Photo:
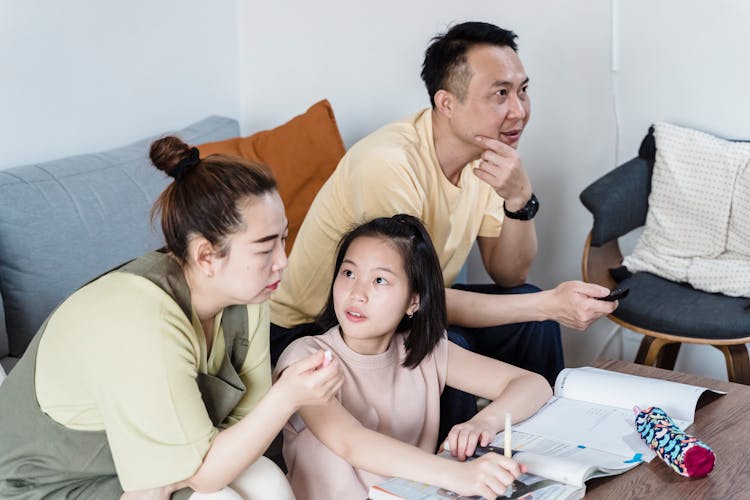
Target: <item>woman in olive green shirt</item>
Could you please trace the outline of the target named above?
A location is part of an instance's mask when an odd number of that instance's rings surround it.
[[[274,179],[268,168],[217,154],[200,160],[198,151],[172,136],[154,142],[150,155],[155,166],[174,178],[153,207],[160,215],[167,249],[149,253],[104,275],[75,292],[52,313],[0,390],[0,497],[5,498],[208,498],[294,498],[281,471],[262,455],[291,414],[301,406],[328,401],[341,385],[338,362],[324,363],[324,352],[317,352],[297,363],[272,387],[270,380],[268,298],[279,282],[287,261],[283,250],[288,225]]]

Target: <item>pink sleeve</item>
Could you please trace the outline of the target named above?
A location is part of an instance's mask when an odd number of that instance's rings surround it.
[[[444,389],[446,384],[448,360],[448,345],[447,332],[444,332],[441,339],[433,351],[432,355],[435,359],[435,363],[439,381],[441,394]]]
[[[280,356],[275,367],[274,367],[272,380],[275,382],[284,370],[290,365],[314,352],[318,351],[320,348],[312,337],[303,337],[293,342],[288,346],[284,350]]]

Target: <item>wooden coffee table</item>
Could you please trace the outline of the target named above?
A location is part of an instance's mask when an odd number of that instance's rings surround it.
[[[727,394],[701,406],[701,401],[695,416],[695,423],[685,430],[713,448],[717,458],[715,468],[707,477],[700,479],[685,478],[677,474],[657,457],[650,463],[644,463],[621,475],[594,479],[587,482],[586,499],[652,499],[656,500],[721,499],[750,499],[750,417],[750,386],[722,381],[620,361],[596,360],[592,366],[614,371],[696,385],[727,392]]]

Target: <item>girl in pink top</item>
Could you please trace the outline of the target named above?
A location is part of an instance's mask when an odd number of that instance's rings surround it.
[[[447,341],[444,287],[438,259],[426,230],[418,219],[404,214],[388,218],[378,218],[360,226],[343,237],[338,249],[331,291],[319,323],[327,330],[322,335],[298,339],[285,350],[276,366],[276,376],[297,359],[321,349],[329,350],[340,360],[345,382],[335,399],[326,404],[301,407],[284,428],[284,455],[289,471],[288,476],[297,499],[366,498],[368,487],[388,476],[398,476],[446,488],[463,495],[480,495],[490,499],[502,494],[525,468],[511,459],[491,452],[466,463],[478,444],[486,446],[503,427],[506,411],[518,422],[533,414],[552,394],[544,377],[469,351]],[[446,441],[456,462],[433,454],[438,434],[440,393],[447,385],[493,401],[469,421],[452,427]]]

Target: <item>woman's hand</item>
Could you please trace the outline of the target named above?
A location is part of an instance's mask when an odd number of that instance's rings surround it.
[[[294,412],[302,406],[327,404],[338,391],[343,383],[343,375],[340,369],[340,365],[337,359],[326,360],[325,352],[321,350],[306,357],[288,366],[282,373],[280,377],[273,386],[276,390],[281,391],[286,401],[290,402]]]
[[[508,486],[522,473],[526,471],[526,467],[512,459],[496,453],[488,453],[478,458],[467,462],[457,463],[457,473],[451,478],[453,483],[450,487],[454,492],[464,496],[479,495],[485,498],[494,498],[504,496]]]
[[[454,425],[446,438],[445,442],[441,445],[441,449],[448,449],[453,457],[461,461],[474,455],[477,445],[484,446],[489,445],[496,433],[490,425],[475,418],[465,422],[460,424]]]

